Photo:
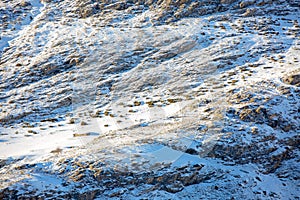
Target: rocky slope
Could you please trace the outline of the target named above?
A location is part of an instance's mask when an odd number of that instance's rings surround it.
[[[213,1],[177,1],[173,0],[145,1],[36,1],[2,1],[0,12],[1,19],[0,52],[0,119],[1,125],[0,134],[0,181],[0,199],[105,199],[109,198],[126,199],[298,199],[299,190],[300,76],[300,50],[299,1],[270,1],[266,0],[256,1],[219,0]]]

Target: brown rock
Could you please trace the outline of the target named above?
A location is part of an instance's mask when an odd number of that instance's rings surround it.
[[[292,75],[286,76],[283,78],[283,82],[287,84],[293,85],[300,86],[300,74],[296,74]]]
[[[81,125],[84,126],[84,125],[88,125],[88,123],[84,121],[81,121]]]

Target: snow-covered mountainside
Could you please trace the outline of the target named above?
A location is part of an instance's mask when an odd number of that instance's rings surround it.
[[[115,0],[13,0],[2,0],[0,6],[0,199],[300,199],[300,156],[300,0],[295,0],[212,0],[133,0],[129,1]]]

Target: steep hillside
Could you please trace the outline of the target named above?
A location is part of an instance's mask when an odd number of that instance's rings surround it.
[[[300,76],[300,1],[271,1],[267,0],[253,1],[222,0],[210,1],[179,0],[117,1],[80,0],[51,1],[24,0],[20,1],[1,1],[0,6],[0,151],[0,199],[24,199],[29,198],[58,199],[217,199],[298,199],[299,190]]]

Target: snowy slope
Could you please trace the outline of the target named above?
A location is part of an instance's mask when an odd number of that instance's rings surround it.
[[[61,1],[25,1],[1,2],[1,11],[0,70],[0,175],[0,198],[9,199],[36,197],[48,199],[241,199],[299,199],[299,177],[300,89],[300,20],[300,1],[239,1],[231,0],[225,1],[67,1]]]

